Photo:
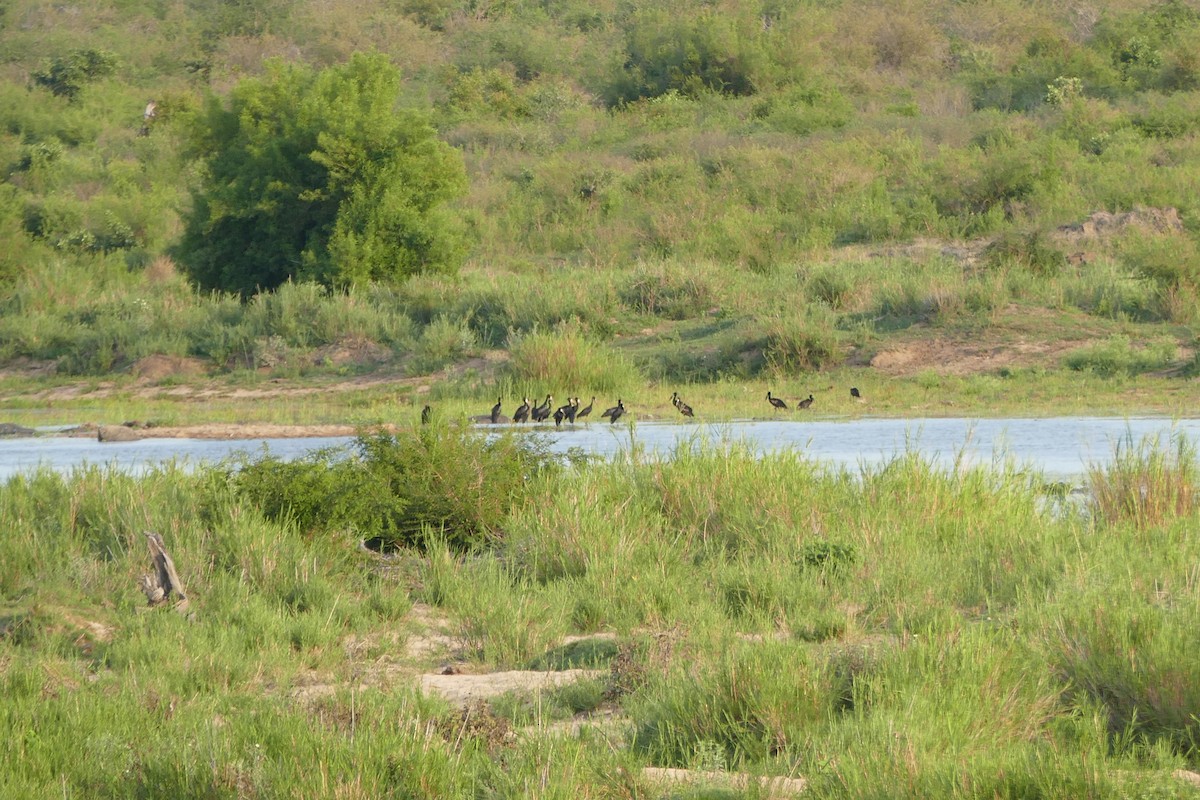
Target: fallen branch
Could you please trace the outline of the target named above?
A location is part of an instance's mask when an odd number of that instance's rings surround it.
[[[158,533],[145,532],[156,574],[140,576],[139,583],[149,602],[153,606],[169,601],[173,592],[178,599],[177,608],[181,610],[187,606],[187,597],[177,573],[173,561],[165,549],[162,538]]]

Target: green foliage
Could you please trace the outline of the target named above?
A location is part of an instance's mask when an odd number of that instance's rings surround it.
[[[398,433],[359,435],[352,455],[337,451],[322,451],[298,462],[286,462],[269,456],[243,465],[231,476],[240,494],[261,507],[268,518],[293,520],[301,529],[322,532],[350,531],[379,550],[424,546],[430,533],[459,550],[478,548],[503,535],[502,522],[523,501],[531,481],[554,474],[553,460],[534,443],[511,434],[494,437],[480,436],[460,425],[432,424]]]
[[[702,315],[714,302],[714,291],[706,274],[702,271],[671,263],[643,264],[619,292],[622,302],[638,312],[679,320]]]
[[[86,84],[91,83],[114,72],[117,65],[116,55],[107,51],[88,48],[74,50],[64,56],[55,57],[44,68],[33,73],[32,77],[36,84],[47,88],[56,96],[64,97],[69,101],[75,101]]]
[[[1093,465],[1088,469],[1089,485],[1097,515],[1107,524],[1116,525],[1127,521],[1142,529],[1159,527],[1170,523],[1174,518],[1193,514],[1200,502],[1200,470],[1197,463],[1195,445],[1183,436],[1175,435],[1169,444],[1156,440],[1134,442],[1128,438],[1117,443],[1113,461],[1107,465]]]
[[[377,280],[395,280],[418,272],[455,270],[461,257],[459,238],[442,205],[464,189],[461,162],[417,112],[395,110],[400,85],[398,72],[381,56],[355,55],[348,64],[315,73],[303,67],[274,64],[265,78],[243,80],[233,91],[228,105],[212,98],[196,125],[196,151],[205,166],[205,180],[197,192],[180,251],[191,276],[201,287],[250,294],[261,288],[271,289],[293,278],[341,287]]]
[[[676,92],[687,97],[695,97],[707,92],[735,95],[749,95],[757,91],[764,54],[753,32],[753,22],[744,15],[709,12],[694,16],[682,16],[663,10],[643,10],[632,15],[626,26],[626,56],[624,73],[613,85],[612,98],[615,102],[624,102]]]
[[[534,332],[520,336],[510,343],[512,359],[507,371],[516,386],[531,387],[534,392],[541,391],[543,387],[559,387],[561,391],[577,393],[587,391],[604,394],[618,393],[623,389],[630,388],[643,381],[638,372],[621,353],[587,338],[574,328],[566,327],[552,333]]]
[[[1167,367],[1176,359],[1177,350],[1175,342],[1170,340],[1157,341],[1145,347],[1137,347],[1127,336],[1115,335],[1103,343],[1077,350],[1066,357],[1065,364],[1072,370],[1087,371],[1106,377],[1134,375]]]
[[[1007,232],[997,237],[987,248],[986,254],[993,267],[1002,267],[1008,265],[1018,265],[1040,276],[1054,276],[1067,265],[1066,255],[1049,240],[1048,236],[1039,229],[1027,233]]]

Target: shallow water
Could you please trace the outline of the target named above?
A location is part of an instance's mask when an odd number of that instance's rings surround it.
[[[948,418],[892,419],[864,418],[841,421],[737,421],[713,425],[697,424],[639,423],[633,430],[633,440],[647,452],[667,457],[682,441],[741,442],[761,452],[793,447],[818,462],[850,466],[881,464],[909,450],[947,467],[960,458],[968,464],[985,464],[1006,459],[1043,471],[1047,477],[1070,478],[1082,475],[1089,464],[1109,461],[1118,441],[1181,434],[1200,441],[1200,419],[1073,417],[1054,418]],[[0,440],[0,480],[43,466],[63,472],[86,464],[111,466],[137,474],[172,460],[185,465],[219,461],[236,453],[269,453],[284,458],[296,458],[316,449],[350,443],[350,437],[229,440],[151,439],[125,443],[102,443],[89,439],[43,437]],[[552,452],[565,453],[571,449],[606,457],[630,448],[631,432],[629,426],[595,423],[562,428],[522,426],[523,430],[536,430],[548,440]]]

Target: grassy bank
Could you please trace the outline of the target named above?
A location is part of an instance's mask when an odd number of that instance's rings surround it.
[[[1200,768],[1196,652],[1196,462],[1186,442],[1171,450],[1129,450],[1113,467],[1090,476],[1095,504],[1063,503],[1035,474],[977,469],[941,470],[910,456],[860,473],[833,472],[788,452],[757,459],[744,451],[686,448],[664,463],[641,463],[635,454],[604,465],[540,466],[502,445],[482,462],[483,484],[415,483],[401,477],[435,452],[465,462],[486,457],[460,430],[438,427],[374,441],[343,467],[261,465],[249,473],[159,471],[138,479],[100,470],[12,479],[0,488],[0,662],[3,676],[0,792],[8,796],[361,797],[656,797],[665,794],[641,775],[647,765],[804,776],[811,797],[1189,797],[1197,792],[1172,771]],[[463,709],[413,687],[448,661],[463,673],[590,666],[587,679],[541,694],[513,691]],[[161,532],[191,595],[187,614],[147,608],[134,578],[149,567],[142,530]],[[320,501],[365,488],[395,525],[371,528],[380,515]],[[387,536],[403,546],[385,556],[359,549],[366,534]],[[497,481],[521,463],[532,480]],[[410,539],[417,526],[437,520],[437,529]]]

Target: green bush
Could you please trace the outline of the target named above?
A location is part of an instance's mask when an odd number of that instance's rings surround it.
[[[292,519],[301,529],[322,532],[350,531],[377,548],[423,547],[430,531],[454,548],[464,550],[480,547],[503,534],[502,524],[510,512],[522,503],[531,485],[555,471],[555,460],[535,441],[510,433],[497,436],[476,434],[462,424],[448,426],[437,422],[394,434],[360,434],[351,453],[328,449],[300,461],[286,462],[272,456],[243,464],[231,476],[240,494],[255,502],[269,519]]]
[[[761,45],[753,34],[756,21],[752,16],[711,12],[694,15],[683,15],[656,9],[640,11],[632,15],[626,27],[626,54],[624,70],[611,91],[614,102],[624,102],[676,92],[692,98],[708,92],[733,95],[747,95],[755,93],[765,58]]]
[[[297,279],[341,287],[377,280],[395,280],[418,272],[455,272],[463,254],[456,224],[442,207],[466,188],[461,157],[438,139],[427,121],[418,111],[396,112],[401,77],[383,56],[356,54],[349,63],[319,72],[297,65],[273,64],[265,78],[246,79],[235,87],[229,105],[214,99],[196,123],[195,140],[205,182],[197,189],[179,252],[193,279],[203,288],[238,292],[245,296]]]
[[[642,265],[618,292],[621,301],[638,312],[679,320],[701,316],[715,303],[715,293],[706,274],[697,272],[680,265],[660,263],[655,265]]]
[[[1104,377],[1129,376],[1166,368],[1175,360],[1177,353],[1175,341],[1163,340],[1151,343],[1144,347],[1136,347],[1128,336],[1115,335],[1103,343],[1074,351],[1065,358],[1067,368],[1078,371],[1087,371]]]
[[[843,347],[842,336],[835,328],[832,312],[810,307],[806,311],[780,314],[762,320],[761,325],[765,339],[763,352],[768,368],[782,375],[795,375],[832,366],[841,359]]]
[[[75,50],[64,56],[55,57],[44,68],[33,73],[34,83],[48,88],[54,95],[64,97],[71,101],[75,101],[85,85],[114,72],[117,64],[116,57],[112,52],[88,48]]]
[[[517,386],[534,387],[533,391],[541,391],[541,387],[572,392],[588,391],[602,394],[617,393],[621,390],[641,383],[642,379],[635,367],[619,353],[604,345],[589,340],[572,328],[561,328],[553,333],[532,333],[521,336],[510,343],[512,359],[506,370]]]

